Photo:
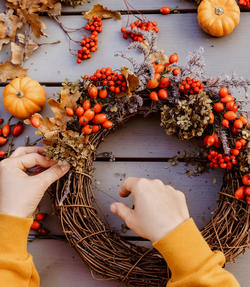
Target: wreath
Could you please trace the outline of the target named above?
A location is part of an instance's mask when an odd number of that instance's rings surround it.
[[[157,49],[157,36],[155,31],[144,31],[138,26],[125,30],[128,35],[135,34],[143,40],[130,43],[129,49],[140,49],[144,56],[143,61],[139,62],[123,52],[115,54],[130,61],[133,67],[133,71],[125,67],[116,72],[109,68],[101,68],[92,76],[86,75],[73,83],[66,79],[60,92],[56,94],[56,99],[49,99],[48,103],[55,114],[54,118],[43,118],[38,112],[24,122],[37,128],[36,135],[42,135],[46,158],[55,160],[60,165],[71,163],[71,169],[66,175],[50,188],[51,201],[69,243],[78,253],[84,264],[96,274],[103,276],[105,280],[116,280],[138,286],[164,286],[170,277],[170,272],[162,256],[154,249],[150,249],[128,242],[115,230],[102,220],[98,212],[102,212],[92,190],[93,163],[99,143],[107,138],[110,132],[121,127],[126,121],[139,114],[147,116],[153,113],[161,113],[161,125],[168,134],[183,140],[200,137],[204,139],[204,149],[201,157],[206,160],[197,172],[203,172],[211,168],[224,168],[223,185],[221,189],[219,202],[209,221],[200,231],[212,250],[221,250],[226,256],[226,263],[230,263],[249,246],[249,225],[250,179],[249,173],[250,126],[244,106],[248,101],[236,101],[233,95],[235,89],[243,88],[246,92],[250,83],[250,79],[238,77],[234,72],[231,76],[224,74],[208,80],[205,75],[205,64],[202,47],[195,52],[189,54],[187,64],[183,66],[178,63],[178,54],[173,54],[168,59],[163,50]]]

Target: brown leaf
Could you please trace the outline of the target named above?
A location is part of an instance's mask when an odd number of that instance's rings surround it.
[[[18,34],[19,41],[20,41],[19,45],[15,44],[16,43],[11,43],[11,56],[10,61],[14,64],[18,64],[23,61],[24,53],[25,49],[24,40],[25,36],[22,34]],[[29,43],[27,47],[25,58],[26,61],[30,56],[39,46],[35,41],[31,40],[29,40]]]
[[[67,115],[65,111],[65,107],[73,108],[71,109],[75,110],[77,106],[76,102],[79,98],[81,94],[78,90],[73,94],[71,96],[68,88],[62,88],[61,91],[61,96],[60,103],[59,103],[53,99],[50,99],[47,101],[55,115],[55,123],[60,127],[62,131],[67,129],[66,128],[67,123],[72,121],[73,117]]]
[[[111,10],[110,10],[106,7],[105,9],[102,5],[98,4],[96,6],[95,4],[91,10],[87,12],[83,12],[84,18],[90,21],[92,21],[92,20],[93,15],[95,15],[102,18],[114,18],[114,20],[121,20],[121,16],[120,12],[115,11]]]
[[[124,91],[116,95],[116,98],[120,98],[126,95],[127,95],[127,99],[132,96],[132,91],[136,91],[137,87],[139,84],[139,80],[134,74],[131,70],[123,66],[121,73],[121,74],[125,77],[127,85],[126,91]]]
[[[17,77],[23,77],[28,74],[28,70],[24,69],[18,65],[9,65],[11,64],[7,61],[4,62],[4,63],[0,65],[0,78],[2,82],[6,82],[9,78],[11,80]]]
[[[61,15],[62,5],[60,2],[60,0],[48,0],[47,3],[43,4],[40,8],[40,10],[48,10],[51,15],[55,16],[59,16]]]
[[[3,39],[0,39],[0,52],[4,44],[8,44],[11,40],[12,43],[15,39],[13,36],[13,38],[7,37]],[[1,31],[1,27],[0,29]]]
[[[151,61],[150,59],[150,61],[151,63],[156,61],[158,59],[160,64],[162,64],[169,63],[169,59],[167,55],[164,54],[164,50],[159,50],[159,52],[157,52],[150,54]]]
[[[17,13],[20,17],[24,24],[28,23],[26,22],[30,23],[32,31],[32,32],[36,38],[40,39],[41,35],[42,36],[48,37],[47,36],[42,30],[42,29],[46,29],[46,25],[42,22],[38,20],[39,17],[40,16],[34,13],[27,13],[29,12],[25,9],[17,9]]]
[[[32,13],[40,11],[40,8],[41,4],[46,4],[47,2],[47,0],[21,0],[19,1],[20,5],[19,3],[21,9],[25,9],[29,12],[27,13]]]
[[[2,39],[6,37],[7,36],[11,38],[15,36],[16,32],[17,29],[22,27],[23,25],[23,24],[18,16],[14,15],[13,14],[14,10],[13,9],[9,9],[6,11],[6,15],[5,13],[0,13],[0,38]]]

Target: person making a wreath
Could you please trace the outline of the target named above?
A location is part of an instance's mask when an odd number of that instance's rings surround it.
[[[222,268],[225,258],[222,252],[216,251],[212,252],[189,215],[184,194],[170,186],[165,185],[159,180],[152,180],[140,178],[127,178],[124,182],[119,193],[121,197],[128,197],[131,193],[136,207],[133,210],[124,204],[119,202],[113,203],[110,208],[113,213],[119,216],[126,222],[127,226],[139,235],[152,241],[154,246],[163,256],[171,270],[172,276],[168,282],[167,287],[215,286],[236,287],[240,286],[234,276]],[[32,257],[27,251],[27,237],[33,220],[31,216],[47,188],[55,181],[64,175],[70,168],[69,164],[61,166],[52,161],[47,161],[43,155],[43,147],[19,147],[10,158],[0,161],[0,287],[37,287],[40,283],[39,276],[34,266]],[[28,176],[25,171],[35,166],[41,166],[47,170],[34,176]]]

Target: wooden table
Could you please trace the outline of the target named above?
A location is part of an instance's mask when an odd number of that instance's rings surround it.
[[[122,232],[122,220],[110,213],[109,207],[112,202],[121,200],[132,207],[132,198],[124,199],[119,198],[118,192],[123,180],[129,176],[152,178],[159,178],[166,184],[173,185],[186,194],[188,206],[191,215],[200,229],[210,218],[212,212],[216,206],[216,201],[222,182],[222,170],[212,171],[201,176],[185,176],[185,171],[194,167],[181,164],[173,168],[167,160],[184,150],[191,153],[196,153],[198,149],[197,141],[182,142],[166,135],[160,124],[160,117],[158,115],[147,118],[137,117],[126,124],[123,129],[117,131],[108,137],[107,141],[102,143],[98,149],[99,153],[113,151],[116,161],[111,163],[100,156],[94,165],[97,169],[94,175],[94,187],[96,196],[111,225]],[[205,47],[206,69],[208,77],[235,71],[240,76],[249,76],[250,61],[247,43],[249,43],[248,34],[250,23],[249,13],[246,8],[241,14],[241,20],[238,26],[230,35],[220,38],[215,38],[203,32],[198,25],[196,12],[197,6],[194,2],[178,0],[159,1],[145,0],[130,0],[131,5],[145,14],[149,20],[157,21],[160,30],[158,40],[158,47],[164,49],[167,55],[177,52],[179,56],[179,62],[184,64],[189,51],[195,51],[201,46]],[[103,20],[103,32],[99,36],[99,49],[93,55],[91,60],[85,61],[81,65],[76,64],[76,58],[68,52],[68,39],[55,21],[46,17],[42,19],[47,27],[46,31],[50,38],[38,40],[41,42],[52,42],[60,40],[62,44],[41,46],[23,66],[29,70],[28,75],[42,84],[45,88],[48,99],[61,88],[61,83],[66,77],[73,81],[85,74],[92,75],[98,68],[110,66],[114,69],[124,66],[131,67],[127,61],[121,58],[114,58],[114,53],[118,51],[126,51],[129,43],[123,39],[120,31],[121,27],[126,26],[127,16],[123,15],[121,21]],[[90,286],[126,286],[122,283],[107,281],[95,281],[92,277],[90,272],[82,263],[76,252],[65,242],[57,240],[45,239],[28,243],[28,250],[33,255],[36,267],[41,277],[41,287],[54,286],[66,287],[71,286],[77,287]],[[65,26],[73,28],[85,26],[86,22],[80,12],[88,10],[99,1],[94,0],[76,9],[64,7],[60,20]],[[245,255],[238,256],[236,264],[226,265],[226,269],[233,273],[243,287],[248,287],[248,269],[250,265],[250,254],[248,250]],[[63,235],[62,229],[56,216],[52,214],[49,196],[45,195],[40,205],[41,212],[49,213],[43,225],[51,231],[50,235]],[[106,0],[99,3],[113,10],[126,11],[126,6],[122,0]],[[31,141],[36,139],[33,126],[25,126],[25,133],[16,140],[16,146],[25,144],[25,135],[29,135]],[[161,15],[158,10],[163,6],[172,7],[179,5],[180,14]],[[0,54],[0,61],[9,60],[10,52],[10,47],[5,45]],[[134,240],[139,244],[151,246],[150,242],[137,240],[136,236],[131,230],[123,235]],[[1,103],[0,108],[0,118],[8,119],[9,115]],[[42,115],[53,116],[47,104],[42,111]],[[5,1],[1,1],[0,10],[5,12]],[[129,52],[140,58],[138,51]],[[0,83],[1,93],[6,84]],[[211,182],[214,178],[218,179],[216,183]],[[169,168],[163,169],[167,163]],[[132,16],[129,21],[135,21]]]

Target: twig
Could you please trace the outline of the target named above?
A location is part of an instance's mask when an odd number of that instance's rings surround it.
[[[58,41],[50,43],[44,43],[38,44],[39,47],[45,45],[52,45],[57,44],[62,42],[59,40]]]
[[[11,142],[10,142],[8,150],[7,157],[11,156],[10,155],[13,144],[14,136],[12,136]]]
[[[24,50],[23,59],[21,64],[20,67],[24,67],[23,66],[25,62],[27,52],[28,44],[29,46],[30,31],[30,25],[28,22],[28,29],[29,30],[25,31],[25,41]]]
[[[72,172],[70,171],[68,175],[68,179],[67,182],[63,196],[59,202],[58,206],[61,206],[64,200],[67,196],[70,191],[71,178]]]

